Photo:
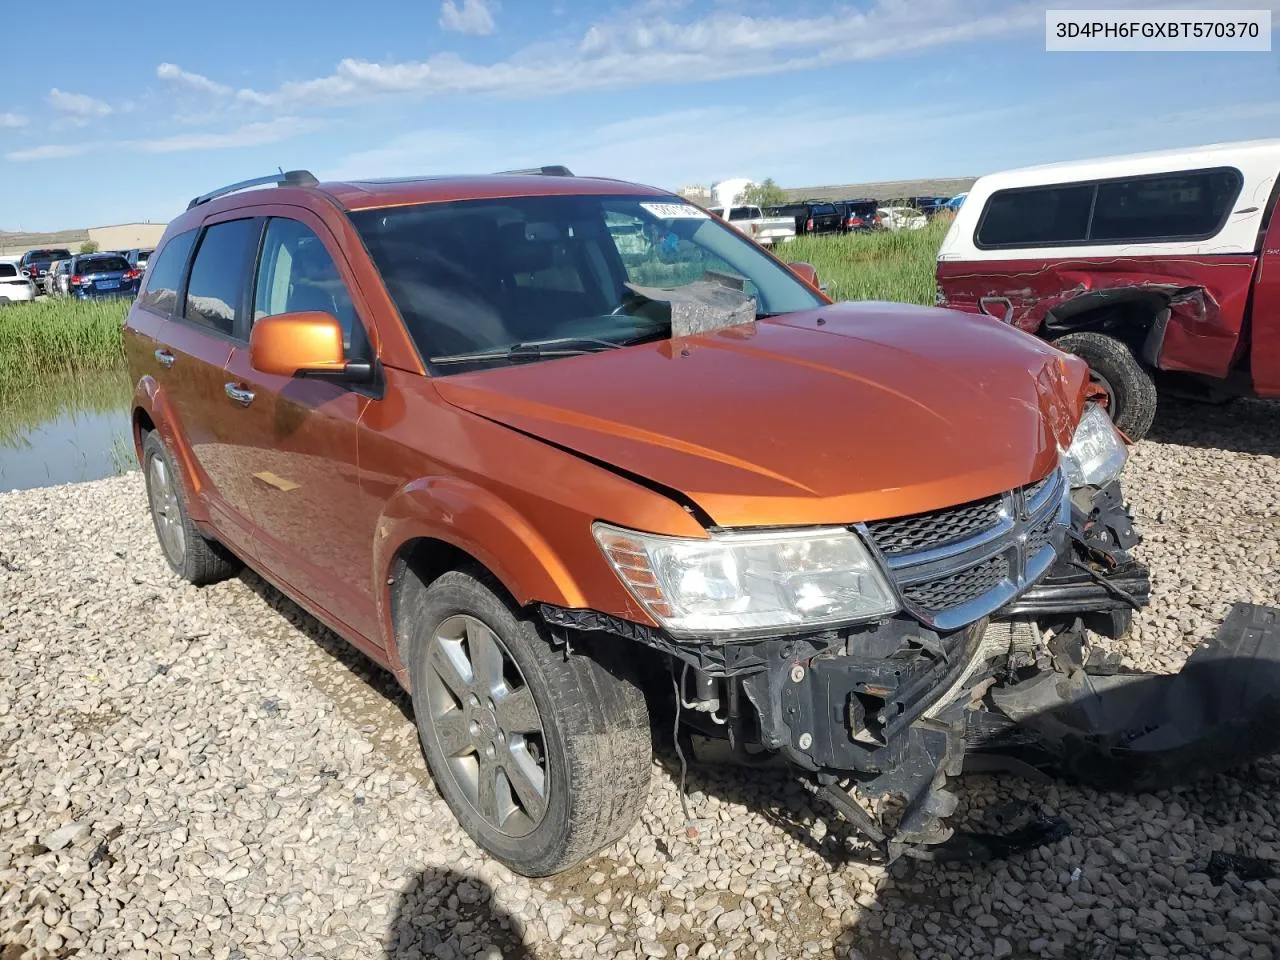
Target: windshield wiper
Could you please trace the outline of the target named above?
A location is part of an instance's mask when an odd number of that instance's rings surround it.
[[[479,362],[498,360],[513,362],[517,360],[535,360],[545,358],[579,355],[594,352],[591,347],[611,349],[620,348],[624,343],[590,337],[562,337],[533,341],[522,342],[472,353],[449,355],[429,358],[431,363],[440,364]],[[572,344],[584,345],[576,348],[568,348]]]

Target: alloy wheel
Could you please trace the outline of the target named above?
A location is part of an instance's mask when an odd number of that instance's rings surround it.
[[[545,816],[549,793],[549,774],[543,725],[533,694],[507,648],[497,634],[476,617],[460,613],[443,620],[429,641],[426,692],[432,730],[451,777],[478,814],[492,827],[513,838],[529,835]]]
[[[148,470],[148,490],[151,510],[161,544],[171,562],[180,568],[184,559],[186,546],[184,525],[176,485],[164,459],[159,456],[152,456]]]

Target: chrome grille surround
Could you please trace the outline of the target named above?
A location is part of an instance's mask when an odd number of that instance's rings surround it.
[[[1070,524],[1069,486],[1060,468],[1044,479],[991,498],[952,509],[965,517],[957,523],[946,520],[947,509],[890,521],[876,521],[854,525],[887,570],[905,610],[929,626],[943,630],[958,629],[1000,609],[1040,579],[1056,561]],[[989,517],[984,527],[959,539],[954,538],[956,528],[971,529],[975,506]],[[918,545],[940,532],[942,537],[926,547]],[[913,521],[921,524],[918,530],[909,529]],[[882,547],[876,532],[886,540]],[[915,549],[902,549],[909,542]]]

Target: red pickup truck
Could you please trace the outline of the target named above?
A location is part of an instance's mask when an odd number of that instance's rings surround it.
[[[1042,337],[1086,360],[1118,426],[1134,440],[1144,435],[1154,419],[1158,388],[1194,393],[1208,399],[1247,395],[1280,398],[1280,221],[1274,218],[1280,169],[1280,140],[1263,140],[1027,168],[983,177],[974,185],[938,252],[938,305],[990,315]]]

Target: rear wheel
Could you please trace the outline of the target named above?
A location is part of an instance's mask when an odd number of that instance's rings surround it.
[[[1118,339],[1091,330],[1066,334],[1052,341],[1055,347],[1078,356],[1088,363],[1092,380],[1106,393],[1108,412],[1118,428],[1135,441],[1143,438],[1150,429],[1156,412],[1157,392],[1151,375],[1137,360],[1128,346]]]
[[[447,572],[426,587],[414,578],[406,582],[398,609],[411,675],[415,716],[428,766],[442,796],[468,834],[489,853],[522,875],[544,876],[568,869],[626,833],[641,811],[646,798],[652,751],[645,700],[637,687],[587,655],[553,649],[531,620],[521,619],[501,597],[501,588],[480,570]]]
[[[166,560],[175,572],[197,586],[213,583],[233,575],[241,566],[238,560],[220,544],[204,537],[191,521],[187,511],[185,494],[180,477],[158,434],[153,431],[147,434],[143,444],[143,468],[150,510],[159,542]]]

